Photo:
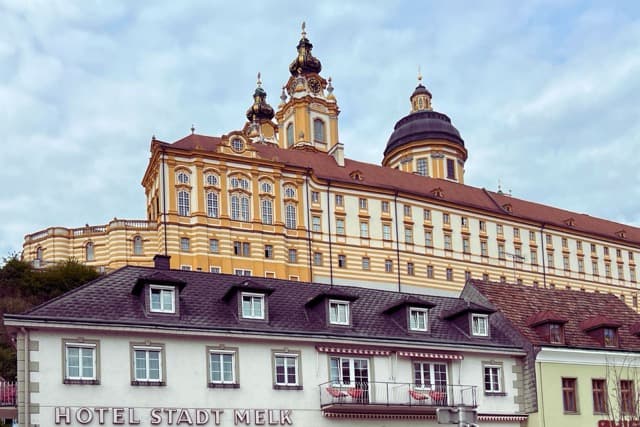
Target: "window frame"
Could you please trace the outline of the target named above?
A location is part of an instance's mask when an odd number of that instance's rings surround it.
[[[264,294],[252,292],[241,292],[240,299],[240,315],[242,319],[257,320],[266,320],[266,298]],[[257,301],[260,301],[260,313],[258,314],[255,313],[255,305]],[[245,311],[245,297],[248,298],[248,303],[250,304],[249,311]]]
[[[489,317],[487,314],[475,313],[471,313],[470,320],[470,330],[472,336],[481,337],[490,337],[489,322]],[[479,329],[481,328],[476,328],[476,319],[480,320],[481,319],[483,320],[484,328],[484,332]],[[478,327],[480,324],[478,322]]]
[[[410,331],[423,332],[429,332],[429,311],[427,308],[415,307],[410,307],[408,311],[408,326]],[[421,316],[423,325],[420,325],[420,320]],[[414,322],[414,313],[416,316],[416,322]]]
[[[358,386],[355,380],[356,361],[363,363],[367,366],[364,368],[358,368],[362,370],[366,369],[367,375],[366,383],[368,384],[371,379],[371,372],[372,368],[370,359],[365,357],[347,357],[339,355],[330,355],[328,365],[330,383],[334,386],[344,388],[354,388]],[[345,376],[344,377],[345,369],[343,365],[345,361],[348,362],[348,382],[344,382]],[[338,363],[335,370],[334,369],[334,361]],[[334,372],[337,374],[337,379],[334,375]]]
[[[285,349],[278,350],[277,348],[272,351],[272,365],[273,373],[272,377],[273,389],[278,390],[303,390],[301,363],[301,353],[300,351]],[[293,367],[294,369],[295,381],[292,383],[288,381],[289,374],[287,371],[287,363],[284,364],[284,373],[283,373],[285,381],[278,381],[278,358],[282,358],[284,360],[289,360],[293,359],[294,363]]]
[[[206,349],[207,373],[207,384],[208,388],[239,388],[240,384],[239,379],[239,365],[238,348],[219,345],[221,346],[207,346]],[[213,356],[215,355],[220,357],[220,380],[213,380]],[[231,356],[231,380],[225,380],[225,366],[223,358],[225,356]]]
[[[136,256],[140,256],[144,254],[143,247],[143,240],[141,236],[137,235],[133,237],[132,244],[133,255]]]
[[[412,366],[412,384],[415,389],[422,390],[430,390],[445,391],[449,382],[448,374],[449,372],[449,364],[441,361],[434,360],[414,359],[411,364]],[[442,384],[442,378],[436,380],[436,365],[438,365],[438,371],[444,366],[445,375],[444,384]],[[428,382],[424,381],[426,377],[429,381]],[[441,371],[437,373],[441,375]],[[428,377],[424,375],[428,373]],[[428,367],[428,372],[425,368]]]
[[[347,326],[351,325],[350,310],[350,302],[348,301],[332,299],[329,299],[327,307],[328,309],[328,322],[330,325]],[[340,307],[344,309],[343,313],[345,318],[343,321],[341,317]]]
[[[149,304],[149,312],[153,313],[176,314],[176,296],[177,292],[174,286],[168,286],[162,285],[150,284],[148,288]],[[159,299],[160,307],[158,308],[153,308],[153,297],[154,291],[158,291],[160,300]],[[169,308],[165,308],[164,303],[165,303],[164,296],[166,292],[171,296],[170,301],[171,303]]]
[[[602,378],[592,378],[592,392],[593,414],[608,414],[608,396],[607,383],[606,379]],[[597,385],[602,387],[597,387]]]
[[[504,386],[504,367],[502,362],[491,360],[492,361],[482,362],[483,376],[483,389],[485,395],[507,395]]]
[[[165,345],[158,343],[135,343],[131,342],[130,345],[131,371],[131,385],[138,386],[166,386],[166,370]],[[158,372],[159,378],[149,378],[149,361],[148,357],[150,352],[158,352]],[[146,352],[145,365],[144,370],[145,368],[146,378],[138,378],[137,375],[138,368],[137,364],[136,351],[142,351]]]
[[[561,377],[561,384],[562,396],[563,412],[566,414],[578,414],[579,412],[577,390],[577,378],[573,377]]]
[[[63,362],[62,377],[63,384],[100,385],[100,342],[97,340],[88,340],[81,338],[62,338],[62,358]],[[83,357],[80,351],[78,357],[78,376],[71,376],[69,373],[69,348],[75,348],[87,350],[91,350],[92,358],[91,362],[92,376],[87,376],[83,375]]]

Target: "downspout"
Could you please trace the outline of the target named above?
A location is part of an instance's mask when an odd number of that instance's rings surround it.
[[[538,407],[539,411],[541,411],[541,417],[542,427],[546,427],[546,413],[544,409],[544,390],[542,386],[543,382],[543,375],[542,371],[543,371],[541,362],[535,362],[537,366],[538,364],[540,375],[540,404]]]
[[[394,213],[396,241],[396,246],[397,268],[397,278],[398,292],[401,292],[401,283],[400,264],[400,260],[399,237],[399,232],[397,203],[398,191],[396,190],[394,194]]]
[[[327,187],[327,212],[328,232],[329,254],[329,258],[330,280],[330,285],[333,286],[333,265],[332,254],[331,223],[330,200],[330,194],[331,182],[329,179]]]
[[[163,146],[162,151],[162,187],[163,209],[163,217],[164,239],[164,255],[167,256],[168,254],[168,247],[167,230],[166,195],[165,160],[165,150]]]
[[[21,330],[24,336],[24,342],[23,346],[24,356],[24,386],[23,396],[24,426],[31,426],[30,411],[30,398],[29,385],[30,381],[29,356],[29,333],[26,328],[22,327]]]
[[[547,287],[546,282],[546,254],[547,256],[546,247],[546,243],[545,243],[543,231],[546,225],[546,224],[542,223],[540,230],[541,242],[540,244],[542,249],[542,254],[543,276],[543,287],[545,288]]]
[[[313,275],[312,249],[311,237],[312,229],[312,225],[310,219],[310,214],[309,191],[309,178],[310,170],[311,169],[307,168],[305,178],[305,187],[307,211],[307,233],[308,253],[309,279],[309,281],[314,282]]]

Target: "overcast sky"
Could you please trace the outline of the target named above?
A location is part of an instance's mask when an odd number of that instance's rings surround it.
[[[145,218],[144,192],[140,182],[148,160],[151,135],[172,142],[188,134],[193,123],[200,134],[219,135],[242,127],[259,70],[270,102],[275,108],[305,19],[314,54],[322,61],[324,78],[331,76],[340,108],[340,135],[347,157],[379,164],[394,123],[409,112],[409,97],[416,84],[417,67],[421,66],[425,85],[433,92],[433,108],[449,115],[464,139],[468,152],[466,184],[496,190],[499,183],[518,197],[639,226],[640,222],[640,1],[626,1],[346,1],[113,1],[0,0],[0,257],[21,249],[23,235],[54,225],[71,227],[106,223],[113,218]]]

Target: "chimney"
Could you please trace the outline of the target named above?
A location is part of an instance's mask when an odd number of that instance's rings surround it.
[[[342,143],[338,142],[330,148],[328,154],[334,158],[336,162],[339,166],[344,167],[345,164],[344,159],[344,146]]]
[[[153,259],[154,261],[154,267],[159,270],[169,270],[170,268],[170,256],[156,254]]]

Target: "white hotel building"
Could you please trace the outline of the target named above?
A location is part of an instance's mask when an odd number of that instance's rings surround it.
[[[204,425],[381,426],[435,426],[437,408],[464,408],[469,412],[477,411],[480,426],[520,426],[527,421],[522,361],[525,353],[492,324],[494,309],[451,297],[418,295],[355,287],[347,287],[169,269],[168,257],[157,256],[155,268],[127,266],[20,315],[5,315],[5,324],[15,337],[18,351],[18,405],[20,426]]]

